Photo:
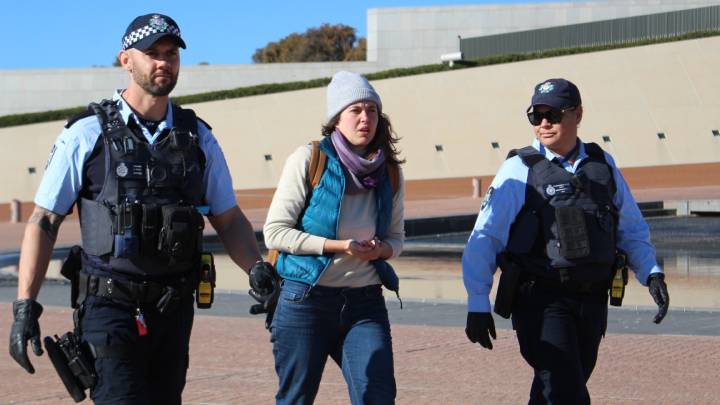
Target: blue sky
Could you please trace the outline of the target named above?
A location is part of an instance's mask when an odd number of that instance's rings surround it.
[[[237,64],[252,63],[251,57],[255,50],[295,32],[303,32],[310,27],[316,27],[323,23],[341,23],[355,27],[360,36],[366,36],[366,13],[368,8],[468,4],[531,3],[546,0],[486,0],[474,1],[452,0],[366,0],[362,1],[298,0],[180,0],[170,1],[126,0],[122,1],[58,0],[4,1],[0,23],[0,69],[85,67],[111,65],[119,49],[121,37],[130,21],[138,15],[154,12],[166,13],[177,21],[188,46],[182,54],[183,64],[195,64],[204,61],[214,64]]]

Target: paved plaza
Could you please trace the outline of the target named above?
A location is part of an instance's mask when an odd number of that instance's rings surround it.
[[[525,404],[532,373],[520,356],[512,330],[499,323],[498,338],[491,352],[467,342],[462,326],[437,326],[392,322],[398,404]],[[720,404],[720,336],[658,335],[609,332],[601,346],[600,359],[589,385],[594,404]],[[215,316],[199,314],[196,318],[191,343],[191,358],[187,384],[183,397],[184,404],[271,404],[277,384],[268,333],[264,328],[262,319],[244,316]],[[72,404],[46,356],[32,359],[37,370],[35,375],[29,375],[13,362],[7,354],[0,357],[1,404]],[[349,404],[345,385],[338,367],[330,361],[327,366],[316,404]],[[66,332],[71,326],[71,311],[67,308],[48,305],[41,319],[43,334]],[[11,319],[11,304],[3,301],[0,305],[0,336],[8,336]],[[651,326],[651,312],[646,312],[636,322]],[[445,314],[457,320],[465,315],[459,306],[454,314]],[[711,313],[707,320],[717,325],[719,316]],[[245,314],[248,306],[238,306],[237,314]],[[388,302],[392,314],[395,301],[391,298]],[[683,314],[671,313],[668,320]],[[407,309],[413,308],[413,302],[407,302]],[[611,312],[611,321],[618,314]]]
[[[607,334],[601,346],[598,365],[589,383],[593,404],[720,404],[720,310],[716,308],[693,309],[686,306],[673,308],[661,326],[652,324],[653,309],[648,294],[638,290],[645,305],[611,309]],[[525,404],[533,373],[520,356],[517,343],[508,321],[497,318],[498,334],[494,350],[488,351],[468,342],[464,332],[465,308],[463,302],[412,298],[405,300],[405,309],[400,310],[396,299],[387,293],[393,334],[398,404]],[[219,294],[214,308],[209,311],[197,311],[191,343],[191,360],[183,402],[189,404],[272,404],[277,384],[268,333],[263,327],[263,318],[246,315],[251,300],[246,296],[244,281],[227,290],[233,294]],[[73,404],[46,356],[31,358],[37,369],[36,375],[28,375],[6,354],[0,356],[0,404]],[[43,335],[64,333],[72,327],[67,285],[52,280],[44,286],[39,300],[46,308],[40,320]],[[476,212],[479,201],[471,198],[408,201],[407,217],[469,214]],[[316,404],[349,404],[346,387],[338,367],[330,361],[327,366]],[[0,279],[0,336],[8,336],[15,289],[12,279]],[[24,224],[0,223],[0,252],[11,253],[18,250]],[[57,246],[62,247],[76,243],[79,238],[77,223],[69,220],[63,226]],[[245,212],[256,229],[260,229],[266,209],[250,209]],[[656,191],[652,196],[662,198],[666,195]]]

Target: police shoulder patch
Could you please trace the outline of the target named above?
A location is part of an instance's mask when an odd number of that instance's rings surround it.
[[[489,187],[482,201],[480,209],[483,210],[488,206],[491,201],[492,197],[494,194],[495,190],[493,186]]]

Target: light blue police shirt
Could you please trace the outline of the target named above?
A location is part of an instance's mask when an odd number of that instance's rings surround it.
[[[524,204],[526,187],[529,169],[517,155],[503,162],[497,173],[480,211],[462,257],[463,279],[468,295],[468,312],[490,312],[489,294],[493,283],[493,276],[496,270],[496,255],[504,250],[508,241],[510,228]],[[619,212],[619,220],[617,232],[617,247],[627,252],[629,265],[640,283],[646,285],[647,277],[652,273],[662,272],[656,261],[656,251],[650,240],[649,229],[625,181],[611,156],[605,151],[605,157],[612,170],[617,189],[613,201]],[[563,166],[569,173],[574,173],[582,161],[588,157],[584,144],[580,142],[577,159],[571,164],[564,162]],[[558,157],[535,140],[532,145],[549,160]]]
[[[83,172],[84,164],[91,153],[101,133],[100,125],[95,115],[78,120],[69,128],[65,128],[55,142],[47,164],[46,170],[34,200],[35,204],[60,215],[68,215],[82,188]],[[205,198],[211,214],[216,215],[221,214],[236,205],[236,201],[231,178],[224,155],[214,135],[202,122],[198,120],[198,132],[200,147],[206,158],[206,164],[203,182],[205,189]],[[126,124],[131,118],[138,124],[148,142],[152,144],[156,141],[162,130],[173,126],[173,112],[169,101],[165,118],[159,125],[155,132],[151,134],[139,121],[132,110],[121,96],[123,90],[117,90],[113,96],[113,100],[120,100],[119,111]]]

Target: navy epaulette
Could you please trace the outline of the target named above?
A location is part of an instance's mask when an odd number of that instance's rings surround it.
[[[86,110],[68,118],[68,119],[65,125],[65,128],[69,128],[76,122],[84,118],[95,115],[95,114],[90,108],[86,109]]]
[[[212,128],[206,121],[201,118],[196,116],[196,119],[201,122],[206,126],[208,130],[212,130]]]

